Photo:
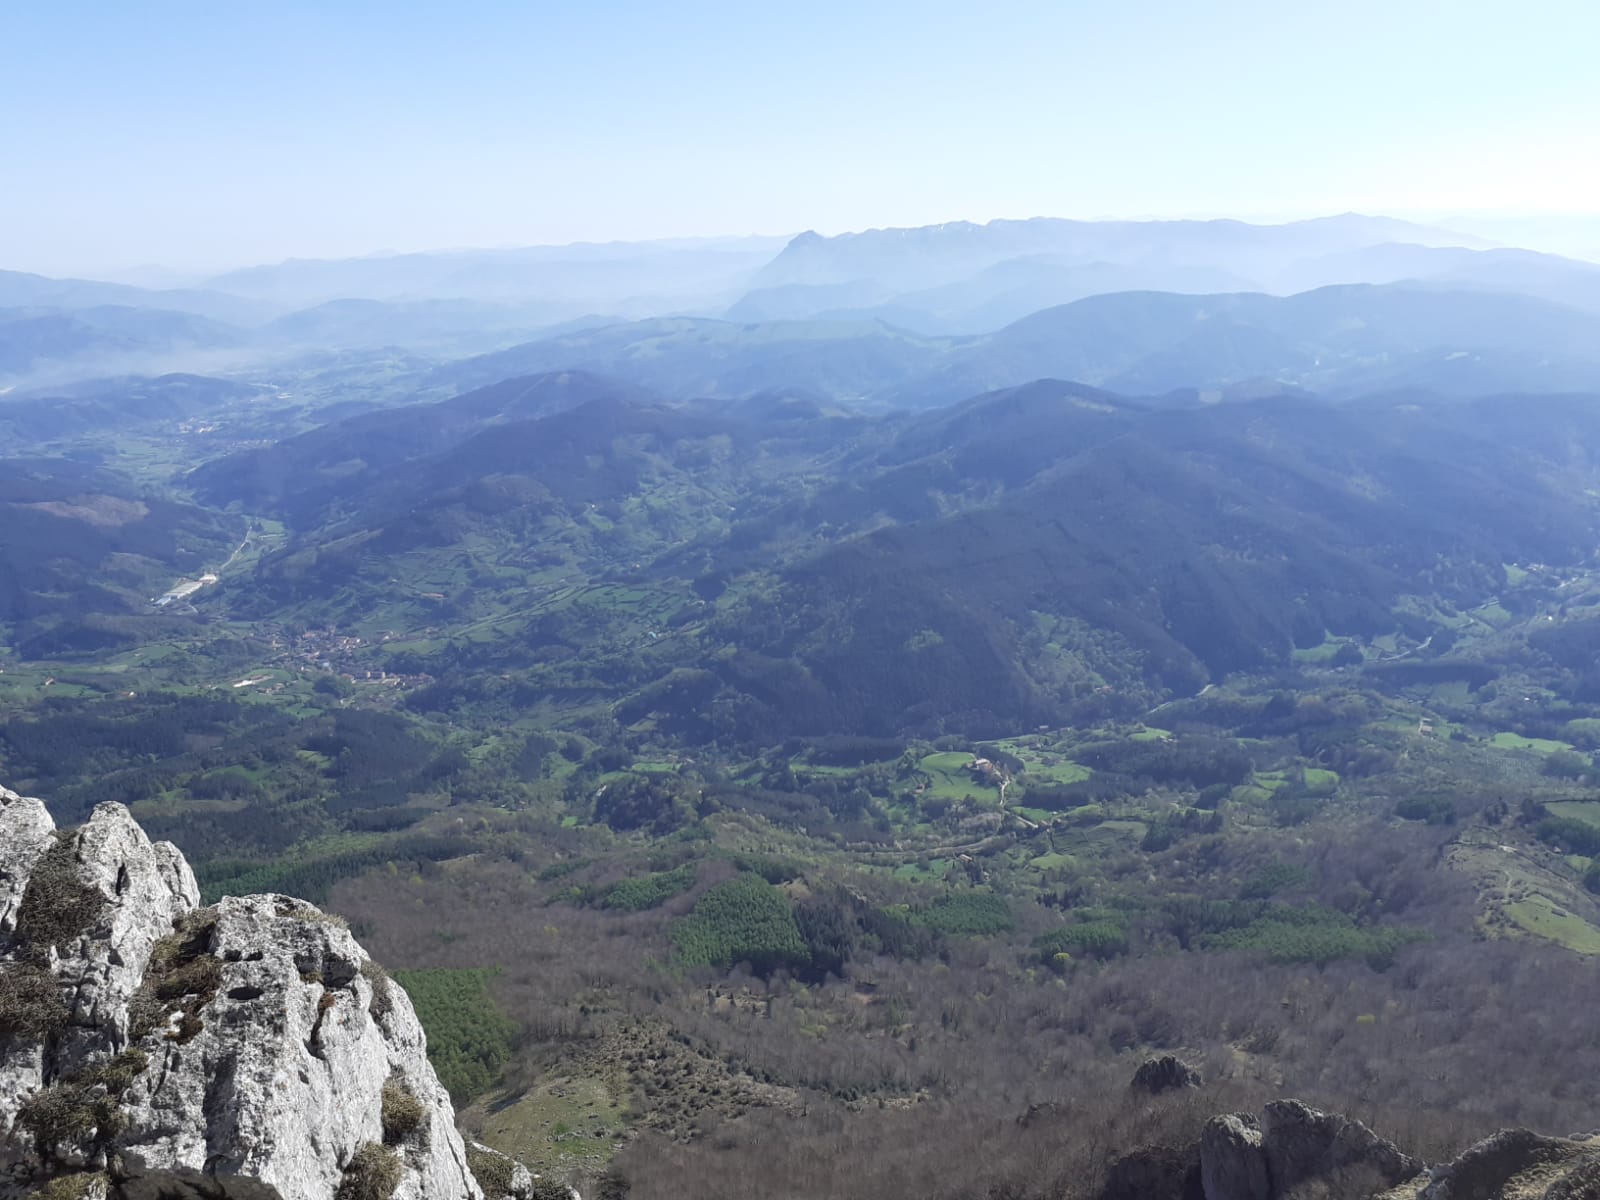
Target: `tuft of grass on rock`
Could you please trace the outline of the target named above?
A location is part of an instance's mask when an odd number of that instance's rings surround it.
[[[82,880],[77,861],[78,834],[58,834],[55,842],[40,859],[29,878],[18,909],[16,928],[19,939],[27,945],[31,957],[43,958],[51,945],[61,950],[93,927],[103,912],[106,900],[102,893]]]
[[[381,1120],[384,1144],[390,1146],[401,1144],[414,1136],[424,1126],[425,1114],[424,1107],[401,1076],[393,1073],[383,1086],[381,1096]]]
[[[60,987],[49,970],[37,962],[25,961],[7,965],[0,973],[0,1041],[15,1035],[31,1042],[41,1041],[62,1029],[68,1020],[68,1009]]]
[[[390,1200],[399,1185],[402,1167],[400,1158],[394,1151],[380,1144],[368,1142],[356,1151],[345,1168],[342,1180],[335,1194],[335,1200]]]

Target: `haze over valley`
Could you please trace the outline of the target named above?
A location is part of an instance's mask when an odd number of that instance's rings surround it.
[[[1338,12],[1007,5],[982,17],[894,4],[813,14],[532,11],[493,3],[385,12],[289,4],[282,11],[0,16],[6,86],[43,115],[0,133],[20,180],[0,205],[0,1199],[641,1200],[1600,1200],[1592,999],[1600,930],[1600,204],[1588,158],[1593,15],[1348,7]]]

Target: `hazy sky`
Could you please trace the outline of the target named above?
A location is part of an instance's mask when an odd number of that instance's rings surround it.
[[[1338,1],[1166,0],[950,3],[916,0],[704,3],[273,0],[269,3],[0,0],[0,268],[88,274],[153,262],[191,269],[391,250],[746,232],[832,231],[1006,216],[1297,216],[1349,210],[1438,215],[1479,209],[1600,213],[1600,5],[1591,0]]]

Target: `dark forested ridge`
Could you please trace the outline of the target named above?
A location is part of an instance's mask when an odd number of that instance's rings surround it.
[[[160,629],[149,603],[186,574],[195,575],[220,563],[243,531],[243,522],[132,481],[124,474],[61,458],[0,458],[0,625],[8,629],[15,650],[29,657],[47,657],[75,651],[93,652],[130,644]]]
[[[300,435],[204,465],[192,475],[191,482],[200,495],[217,503],[299,514],[352,493],[382,472],[449,449],[454,445],[507,422],[523,421],[565,410],[594,399],[647,400],[647,394],[613,380],[602,380],[582,372],[563,372],[506,380],[447,400],[364,413],[316,427]]]
[[[1183,694],[1239,671],[1273,669],[1331,637],[1381,637],[1396,628],[1395,605],[1408,594],[1469,606],[1494,596],[1509,561],[1572,567],[1588,561],[1595,513],[1583,483],[1594,478],[1592,402],[1585,398],[1502,398],[1428,407],[1392,400],[1345,407],[1302,397],[1172,409],[1069,384],[1039,382],[924,414],[861,420],[810,408],[770,412],[656,404],[597,378],[559,376],[506,384],[447,403],[369,416],[204,469],[195,479],[214,501],[261,507],[290,523],[288,544],[262,559],[248,588],[229,588],[252,615],[316,597],[366,608],[413,604],[415,573],[435,573],[465,540],[478,546],[476,581],[451,595],[458,619],[495,617],[485,641],[454,642],[414,661],[444,679],[501,655],[525,694],[556,702],[571,687],[584,637],[570,608],[526,621],[512,614],[539,573],[647,591],[672,637],[648,637],[580,691],[644,696],[673,670],[706,670],[719,682],[703,700],[725,735],[754,741],[797,734],[1001,729],[1053,721],[1118,702]],[[549,394],[577,406],[526,419],[500,401]],[[1419,614],[1408,625],[1422,639],[1445,627]]]

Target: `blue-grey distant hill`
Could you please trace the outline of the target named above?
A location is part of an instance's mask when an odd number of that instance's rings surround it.
[[[1067,264],[1107,263],[1161,265],[1177,268],[1216,267],[1246,278],[1263,279],[1304,258],[1396,241],[1445,246],[1479,245],[1477,240],[1442,230],[1381,217],[1346,214],[1276,225],[1259,225],[1233,220],[1192,221],[1081,221],[1050,218],[994,221],[981,225],[961,221],[910,229],[882,229],[825,237],[809,232],[795,237],[759,275],[755,286],[828,285],[868,279],[898,292],[914,291],[956,282],[1008,259],[1050,255]]]
[[[758,276],[754,286],[724,314],[731,320],[880,319],[923,334],[970,334],[990,332],[1037,311],[1097,295],[1127,291],[1160,291],[1193,294],[1258,291],[1283,296],[1337,284],[1415,282],[1450,288],[1507,291],[1600,311],[1600,265],[1525,250],[1494,249],[1469,236],[1380,217],[1348,215],[1277,225],[1256,225],[1235,221],[1082,222],[1044,219],[877,230],[825,238],[813,233],[798,235]]]
[[[293,260],[232,271],[208,280],[209,288],[294,308],[343,299],[415,300],[444,298],[504,302],[545,302],[562,307],[550,320],[564,319],[597,309],[640,316],[701,304],[727,305],[784,244],[784,238],[731,238],[432,252],[332,260]]]
[[[730,398],[778,387],[851,403],[920,405],[1049,373],[1127,390],[1279,384],[1338,393],[1395,387],[1459,394],[1521,384],[1560,390],[1594,383],[1589,333],[1574,338],[1550,305],[1600,316],[1600,265],[1486,244],[1457,232],[1380,217],[1345,215],[1273,225],[1232,221],[1077,221],[1048,218],[874,230],[836,236],[711,238],[382,255],[340,260],[296,260],[227,272],[190,289],[156,289],[0,271],[0,388],[135,372],[283,370],[301,380],[321,371],[392,373],[396,354],[435,374],[419,385],[434,396],[520,374],[578,366],[622,375],[669,394]],[[1344,291],[1365,283],[1406,292],[1403,305]],[[1462,296],[1498,295],[1502,307]]]
[[[1600,315],[1507,292],[1448,290],[1435,285],[1393,284],[1328,287],[1288,297],[1251,293],[1194,296],[1159,292],[1128,292],[1094,296],[1032,314],[987,336],[923,336],[878,320],[742,322],[665,318],[583,330],[440,367],[426,381],[434,388],[462,391],[516,375],[571,369],[601,372],[676,397],[730,398],[771,389],[791,389],[851,405],[919,408],[1044,377],[1068,379],[1134,394],[1160,394],[1177,389],[1298,388],[1336,396],[1402,389],[1470,396],[1516,387],[1558,391],[1600,387]]]
[[[79,378],[125,368],[152,358],[235,349],[248,343],[250,335],[235,327],[191,313],[118,305],[104,305],[66,310],[47,308],[0,308],[0,384],[39,372],[62,371]]]
[[[262,397],[268,390],[258,385],[197,375],[176,373],[152,377],[130,376],[96,379],[14,395],[0,402],[0,443],[10,447],[174,423],[215,410],[229,403]]]
[[[113,306],[127,308],[151,309],[195,315],[226,323],[246,325],[262,320],[273,314],[270,308],[256,301],[218,291],[195,289],[150,289],[115,283],[69,278],[61,279],[23,272],[0,270],[0,308],[47,308],[68,311]]]

